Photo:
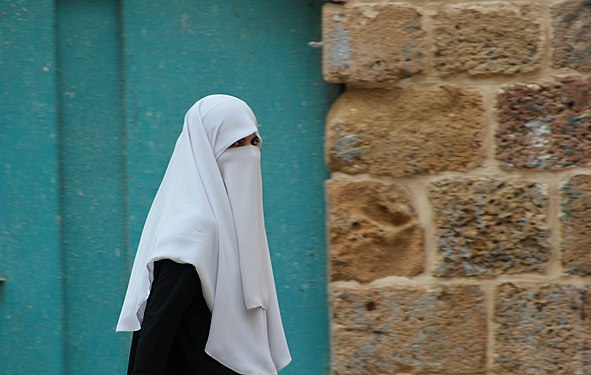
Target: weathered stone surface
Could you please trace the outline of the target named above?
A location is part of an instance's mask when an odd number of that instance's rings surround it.
[[[560,284],[537,285],[533,284],[516,285],[511,283],[503,283],[496,290],[495,319],[497,325],[495,333],[495,373],[511,375],[532,374],[538,375],[547,374],[560,375],[591,374],[591,306],[589,300],[589,289],[587,285],[583,286]]]
[[[401,176],[436,173],[442,171],[463,171],[479,166],[483,162],[484,154],[481,148],[484,130],[483,107],[481,95],[476,91],[447,87],[426,90],[400,89],[387,90],[381,89],[351,89],[342,94],[333,106],[327,120],[327,132],[326,149],[329,168],[333,171],[340,171],[351,174],[366,173],[379,176]]]
[[[519,3],[511,4],[504,2],[487,2],[483,3],[472,3],[447,6],[434,17],[434,66],[442,75],[461,74],[477,75],[498,73],[503,74],[513,74],[519,72],[529,72],[539,69],[543,53],[543,35],[539,21],[541,14],[540,8],[534,3]]]
[[[332,327],[332,368],[335,375],[417,374],[446,374],[453,375],[468,374],[473,375],[486,373],[486,314],[483,292],[478,286],[440,286],[426,287],[410,286],[363,288],[331,286]]]
[[[590,164],[591,156],[591,79],[585,80],[576,76],[557,78],[541,84],[516,84],[505,86],[499,93],[497,98],[498,116],[498,126],[496,136],[496,156],[503,168],[553,169],[571,166],[584,166]]]
[[[554,35],[553,36],[553,63],[556,68],[561,68],[565,67],[583,71],[591,71],[591,1],[585,0],[568,0],[553,4],[551,9]]]
[[[543,273],[550,252],[549,237],[545,212],[548,200],[546,186],[538,183],[513,181],[505,181],[488,178],[462,178],[458,179],[445,179],[432,183],[429,188],[429,196],[434,210],[440,260],[435,273],[441,277],[490,277],[502,274],[533,273]]]
[[[562,231],[562,262],[565,273],[575,275],[591,275],[591,175],[575,175],[566,182],[562,187],[562,203],[561,207],[562,213],[561,217]]]
[[[392,275],[405,276],[412,276],[420,274],[424,267],[423,232],[417,222],[417,218],[407,193],[399,187],[393,184],[369,181],[348,181],[331,179],[326,184],[329,206],[330,275],[332,280],[354,280],[365,282]]]
[[[323,10],[323,69],[324,79],[330,82],[372,82],[395,81],[418,74],[423,70],[425,49],[424,40],[424,32],[421,28],[421,14],[414,8],[409,5],[400,3],[386,3],[384,4],[348,4],[344,6],[335,4],[325,4]]]

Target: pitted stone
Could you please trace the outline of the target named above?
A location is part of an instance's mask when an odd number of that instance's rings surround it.
[[[546,186],[538,183],[519,181],[507,181],[485,177],[473,178],[442,179],[431,184],[429,196],[434,210],[439,259],[435,274],[440,277],[491,277],[503,274],[534,273],[543,273],[550,254],[549,231],[546,222],[548,195]]]
[[[373,4],[325,4],[323,8],[323,69],[324,79],[330,82],[372,82],[395,81],[422,73],[424,63],[425,45],[424,38],[425,34],[421,27],[421,13],[411,5],[402,3]]]
[[[330,276],[331,280],[354,280],[365,282],[392,275],[405,276],[414,276],[423,272],[424,265],[423,232],[418,223],[416,212],[412,205],[407,192],[394,184],[371,181],[349,181],[331,179],[326,184],[329,206],[329,220]]]
[[[333,106],[327,120],[327,133],[326,148],[328,165],[331,170],[354,174],[366,173],[377,176],[390,176],[395,177],[424,174],[432,174],[443,171],[464,171],[480,166],[484,159],[482,144],[484,129],[484,121],[482,97],[476,90],[466,90],[446,86],[438,88],[425,90],[403,89],[350,89],[343,93]]]
[[[434,41],[435,45],[434,60],[435,67],[442,75],[459,74],[477,75],[488,74],[510,74],[530,72],[540,69],[543,52],[543,35],[540,22],[542,16],[540,6],[533,3],[486,2],[480,3],[455,4],[444,7],[442,11],[434,16]]]
[[[587,72],[591,71],[591,2],[588,0],[568,0],[553,4],[551,11],[553,23],[553,65],[557,68],[570,68]]]
[[[497,99],[498,124],[496,136],[496,156],[503,168],[555,169],[573,166],[585,166],[591,164],[591,80],[575,76],[556,78],[540,84],[513,84],[505,86],[499,92]]]
[[[588,285],[554,284],[525,284],[503,283],[497,289],[495,299],[495,346],[494,373],[511,375],[532,374],[546,374],[567,375],[591,373],[591,325],[588,321],[591,317],[591,308]]]
[[[568,180],[562,187],[561,223],[562,231],[562,254],[561,259],[564,271],[566,274],[585,276],[591,275],[591,175],[575,175]]]
[[[486,309],[484,305],[484,294],[479,286],[469,285],[423,287],[417,286],[361,287],[331,286],[332,329],[332,371],[336,375],[396,374],[400,373],[421,374],[477,375],[486,373]]]

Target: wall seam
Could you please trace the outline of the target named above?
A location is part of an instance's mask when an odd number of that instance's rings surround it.
[[[123,157],[121,164],[123,178],[122,185],[122,189],[124,204],[123,210],[124,220],[124,240],[123,253],[125,270],[129,273],[131,268],[131,251],[130,234],[129,209],[128,156],[127,118],[125,94],[125,36],[124,13],[124,4],[123,0],[118,0],[118,26],[120,39],[119,42],[119,95],[120,111],[121,147],[120,152]]]
[[[63,142],[64,136],[62,108],[62,74],[60,53],[61,47],[59,16],[59,6],[60,0],[54,0],[54,29],[55,47],[56,95],[57,152],[58,168],[59,215],[60,219],[59,223],[60,239],[60,259],[61,275],[60,275],[62,299],[62,317],[61,321],[62,333],[62,371],[64,375],[68,375],[68,368],[67,364],[68,360],[67,347],[68,338],[67,309],[68,304],[67,297],[67,275],[65,255],[65,228],[64,224],[65,214],[65,208],[64,189],[65,185],[64,168],[64,146]]]

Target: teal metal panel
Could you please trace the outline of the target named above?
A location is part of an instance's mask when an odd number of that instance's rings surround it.
[[[128,260],[126,220],[126,195],[123,118],[121,99],[121,69],[119,7],[117,0],[57,0],[59,82],[58,86],[62,180],[63,240],[66,340],[66,374],[123,374],[129,349],[127,337],[115,334],[114,329],[127,281]]]
[[[55,104],[54,13],[53,1],[0,1],[0,273],[0,277],[7,279],[0,287],[0,374],[61,374],[63,369],[63,334],[62,315],[63,299],[61,279],[59,216],[59,185],[57,151],[57,132]]]
[[[240,96],[250,103],[262,124],[265,201],[268,233],[286,330],[294,361],[283,374],[328,374],[328,335],[326,298],[323,182],[326,177],[322,153],[324,117],[339,88],[323,84],[320,74],[320,53],[306,45],[320,37],[320,1],[225,1],[215,4],[185,0],[165,1],[65,0],[33,2],[13,1],[0,3],[0,158],[3,176],[0,182],[0,276],[9,279],[0,289],[0,372],[10,374],[123,374],[129,350],[129,335],[113,333],[126,285],[130,264],[144,220],[181,127],[184,112],[197,98],[220,91]]]
[[[265,205],[270,245],[286,332],[294,360],[283,374],[327,374],[329,350],[326,286],[325,225],[323,182],[327,177],[323,160],[323,134],[325,114],[338,93],[340,87],[324,85],[320,71],[320,51],[308,48],[307,42],[320,39],[320,1],[232,0],[213,2],[198,2],[186,0],[144,0],[125,2],[123,6],[126,115],[131,247],[136,248],[142,226],[182,125],[184,113],[196,99],[211,93],[229,93],[245,99],[253,108],[262,126]]]

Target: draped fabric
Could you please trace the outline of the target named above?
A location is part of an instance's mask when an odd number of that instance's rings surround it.
[[[135,331],[140,329],[153,277],[153,262],[162,259],[169,259],[179,263],[192,264],[199,275],[205,300],[212,314],[210,330],[205,352],[232,370],[244,374],[275,374],[291,361],[283,329],[264,226],[259,149],[253,145],[228,149],[235,141],[257,132],[257,121],[251,109],[243,101],[228,95],[210,95],[196,102],[186,114],[184,124],[163,179],[150,210],[143,229],[131,274],[128,288],[116,331]]]

